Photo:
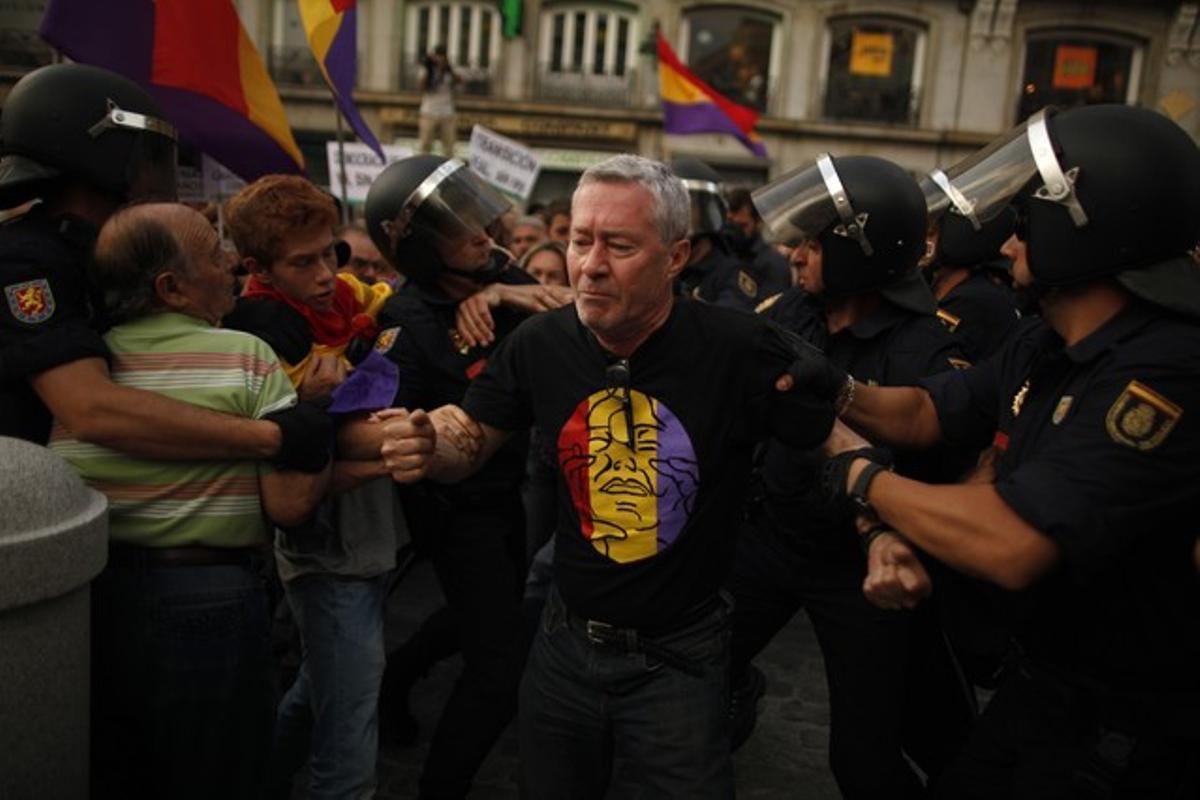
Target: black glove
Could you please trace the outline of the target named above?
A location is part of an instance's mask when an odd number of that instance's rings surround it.
[[[266,415],[264,419],[278,425],[281,433],[281,445],[274,464],[282,469],[292,469],[307,472],[320,472],[328,463],[332,454],[334,431],[332,419],[324,412],[310,404],[302,402],[290,408]]]
[[[821,490],[827,502],[849,513],[857,513],[864,510],[850,500],[847,479],[851,463],[857,459],[864,458],[889,469],[892,464],[892,455],[888,450],[872,447],[865,447],[844,452],[827,459],[821,469]]]
[[[828,359],[825,353],[798,336],[788,332],[786,338],[794,357],[786,372],[795,379],[796,388],[807,391],[835,406],[839,413],[844,410],[840,405],[847,401],[851,386],[849,374]]]

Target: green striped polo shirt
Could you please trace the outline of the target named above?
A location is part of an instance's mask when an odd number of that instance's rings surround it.
[[[259,475],[271,467],[256,461],[160,461],[138,458],[72,438],[70,432],[56,421],[49,446],[69,462],[89,485],[108,496],[110,507],[110,536],[112,541],[153,547],[204,546],[239,547],[264,544],[270,539],[260,500]],[[256,418],[295,404],[297,395],[269,345],[250,334],[216,328],[199,319],[176,313],[157,313],[114,328],[104,337],[112,354],[111,375],[117,384],[155,392],[190,404],[241,417]]]

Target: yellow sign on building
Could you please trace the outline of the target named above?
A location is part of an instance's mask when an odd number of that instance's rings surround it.
[[[877,33],[854,30],[852,36],[849,72],[853,75],[876,77],[891,77],[893,68],[894,38],[893,33],[885,32]]]

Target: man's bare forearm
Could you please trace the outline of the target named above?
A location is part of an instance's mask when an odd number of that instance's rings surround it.
[[[161,460],[196,459],[269,459],[277,455],[281,444],[281,431],[274,423],[223,414],[169,398],[156,393],[122,386],[112,382],[102,359],[83,359],[51,369],[31,379],[31,385],[57,419],[77,438],[134,455]]]
[[[339,460],[334,463],[333,475],[330,487],[330,494],[335,495],[341,494],[364,484],[374,479],[390,475],[382,459],[370,460]]]
[[[879,387],[856,383],[853,402],[842,415],[841,419],[873,441],[908,450],[923,449],[933,446],[941,439],[940,424],[932,400],[925,390],[915,387]]]
[[[1052,540],[1031,526],[1006,504],[992,485],[928,485],[890,473],[882,473],[871,482],[868,498],[880,518],[921,549],[954,568],[1010,589],[1024,588],[1051,568],[1058,559],[1058,547]]]

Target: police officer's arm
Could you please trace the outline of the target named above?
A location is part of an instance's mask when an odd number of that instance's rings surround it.
[[[1059,550],[1054,540],[1038,531],[1011,508],[991,484],[931,485],[901,477],[891,472],[884,472],[875,476],[868,487],[867,498],[881,520],[925,552],[959,571],[988,580],[1008,589],[1024,588],[1050,569],[1058,560]],[[830,456],[868,446],[868,442],[839,421],[824,447]],[[847,492],[868,462],[860,458],[851,463],[846,480]]]
[[[246,419],[208,410],[155,393],[118,385],[111,380],[104,359],[84,358],[57,366],[30,377],[30,384],[51,412],[80,440],[151,459],[268,459],[277,456],[283,443],[281,428],[270,421]]]
[[[941,441],[942,433],[936,409],[928,392],[918,387],[887,387],[871,386],[855,382],[852,400],[842,413],[841,418],[850,425],[874,440],[896,448],[915,450],[931,447]]]

